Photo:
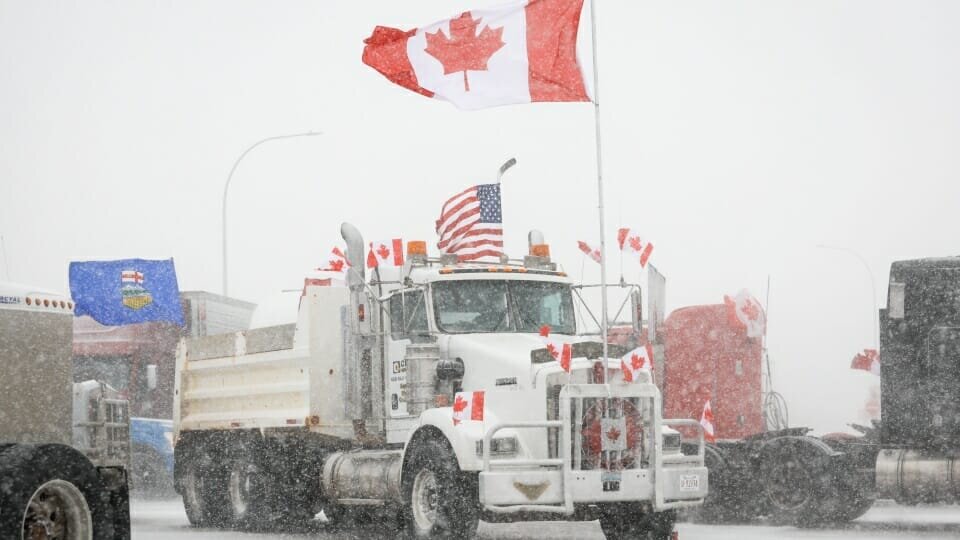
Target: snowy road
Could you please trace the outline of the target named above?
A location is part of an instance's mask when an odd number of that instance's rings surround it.
[[[860,519],[844,528],[826,529],[802,529],[756,525],[734,526],[712,526],[683,523],[678,525],[680,540],[789,539],[960,539],[960,506],[937,506],[903,507],[881,502]],[[131,503],[134,540],[157,540],[182,537],[191,540],[215,540],[271,539],[276,540],[312,539],[391,538],[371,530],[361,529],[352,532],[330,531],[319,525],[309,530],[282,534],[260,534],[231,531],[190,529],[179,500],[136,500]],[[479,534],[483,539],[510,539],[539,538],[555,540],[578,539],[603,539],[597,522],[575,523],[548,523],[538,522],[519,524],[481,524]]]

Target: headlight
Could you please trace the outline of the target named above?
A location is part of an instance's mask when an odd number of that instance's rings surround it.
[[[671,430],[672,431],[662,433],[662,447],[665,454],[679,453],[681,450],[681,433]]]
[[[512,456],[517,454],[519,445],[516,437],[512,436],[508,437],[495,438],[491,440],[490,453],[492,457],[497,457]],[[483,440],[476,441],[476,450],[478,458],[483,456]]]

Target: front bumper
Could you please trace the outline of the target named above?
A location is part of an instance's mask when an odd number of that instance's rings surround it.
[[[659,393],[653,385],[634,384],[618,386],[592,385],[566,385],[560,395],[560,419],[551,421],[502,423],[490,427],[485,433],[483,466],[479,476],[479,497],[484,510],[495,513],[542,512],[572,515],[577,504],[642,501],[650,503],[655,511],[701,505],[708,492],[708,474],[704,462],[704,444],[701,430],[697,456],[663,455],[661,425],[681,425],[699,428],[699,424],[691,420],[663,420],[653,413],[650,427],[656,435],[644,466],[619,470],[581,469],[579,457],[568,454],[582,445],[577,435],[582,425],[571,421],[571,410],[578,410],[577,399],[641,398],[649,400],[654,411],[661,411]],[[499,430],[507,428],[520,429],[541,429],[545,427],[559,429],[561,441],[557,457],[548,459],[502,459],[491,461],[489,451],[490,441]]]

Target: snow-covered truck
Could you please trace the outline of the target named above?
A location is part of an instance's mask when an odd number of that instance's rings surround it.
[[[191,524],[207,526],[257,526],[311,519],[321,510],[334,523],[360,519],[395,526],[411,537],[470,537],[480,520],[598,520],[608,538],[670,538],[677,509],[701,504],[708,490],[702,435],[694,451],[683,454],[677,425],[700,429],[695,421],[662,419],[659,390],[641,373],[629,384],[621,377],[619,356],[627,352],[611,344],[604,360],[602,343],[578,336],[571,282],[546,255],[546,246],[536,247],[521,261],[465,264],[450,256],[428,257],[425,242],[411,242],[403,268],[376,268],[368,281],[364,275],[365,245],[355,227],[345,223],[341,230],[351,266],[343,286],[308,286],[304,290],[296,324],[182,341],[178,350],[175,397],[175,481]],[[552,329],[551,338],[573,345],[569,373],[547,349],[539,333],[545,324]]]
[[[0,282],[0,539],[61,538],[66,540],[129,539],[130,529],[126,470],[129,460],[129,429],[126,401],[119,399],[104,385],[93,380],[73,384],[71,354],[72,342],[73,304],[68,298],[27,286]]]

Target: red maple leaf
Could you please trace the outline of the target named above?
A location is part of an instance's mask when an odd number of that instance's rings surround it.
[[[750,299],[746,299],[743,306],[741,310],[747,318],[749,320],[754,321],[758,320],[760,313],[759,306],[754,302]]]
[[[488,25],[477,35],[476,30],[481,20],[474,20],[470,12],[463,12],[459,18],[451,19],[449,24],[450,32],[449,38],[443,33],[442,29],[438,29],[436,33],[426,33],[427,46],[425,52],[438,59],[444,67],[444,75],[463,71],[465,91],[469,91],[467,76],[467,70],[487,71],[487,62],[494,53],[504,46],[502,39],[503,26],[494,30]]]
[[[452,406],[454,414],[453,423],[456,425],[460,423],[460,421],[456,414],[465,410],[469,402],[459,395],[457,395],[455,400]]]
[[[338,272],[343,271],[344,261],[339,259],[337,260],[329,260],[329,269]]]
[[[606,434],[607,438],[613,441],[617,441],[621,435],[621,431],[615,428],[616,427],[611,427]]]
[[[560,352],[557,348],[554,343],[548,343],[546,347],[548,351],[555,360],[560,358]]]
[[[633,370],[638,370],[644,367],[645,362],[645,358],[642,357],[634,353],[631,357],[631,364]]]
[[[540,327],[539,331],[539,335],[542,337],[548,337],[550,332],[551,328],[549,325],[545,324]]]
[[[642,244],[639,236],[631,236],[629,239],[629,244],[632,249],[638,252],[642,250]]]
[[[380,245],[376,251],[380,258],[383,259],[387,259],[390,255],[390,249],[385,246],[384,244],[380,244]]]

